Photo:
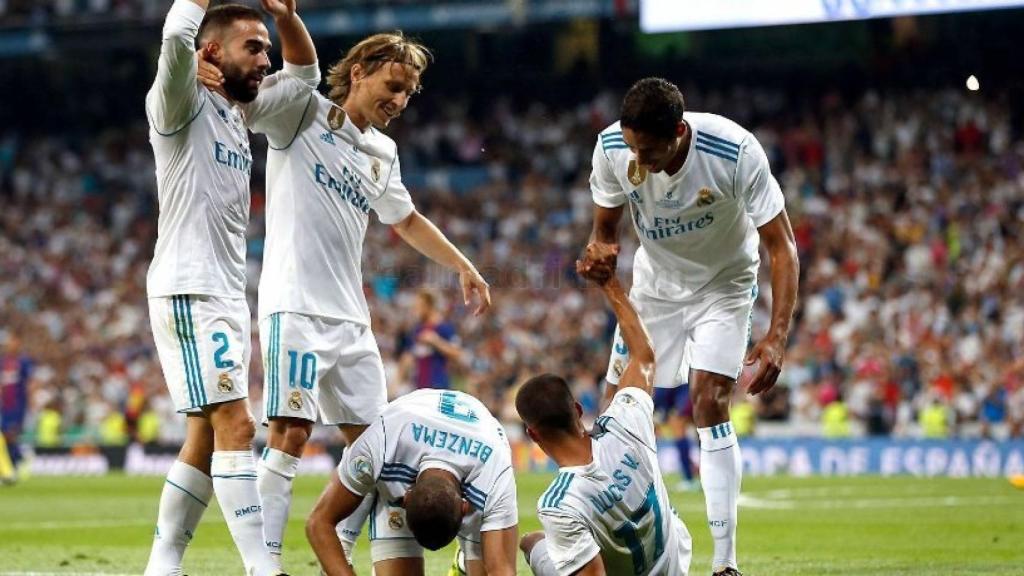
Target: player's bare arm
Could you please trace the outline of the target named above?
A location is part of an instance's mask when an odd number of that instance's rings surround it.
[[[331,479],[316,503],[306,522],[306,535],[320,563],[323,573],[329,576],[354,576],[355,572],[346,560],[344,552],[336,532],[336,524],[353,513],[362,501],[362,497],[354,494],[342,484],[337,475],[332,475]]]
[[[650,338],[640,318],[614,273],[614,268],[608,273],[608,264],[618,251],[618,247],[611,244],[593,243],[586,248],[585,258],[595,263],[590,269],[590,279],[599,285],[612,308],[617,318],[622,336],[630,352],[629,360],[618,387],[636,387],[642,389],[649,394],[653,392],[655,356]],[[576,268],[582,275],[583,261],[579,261]]]
[[[796,304],[799,273],[799,262],[794,236],[787,213],[784,209],[774,218],[758,229],[761,241],[765,247],[770,260],[772,295],[772,310],[770,326],[766,335],[747,354],[744,364],[758,363],[758,369],[748,384],[748,393],[757,394],[772,389],[781,371],[793,313]]]
[[[611,266],[612,270],[616,269],[619,240],[619,226],[625,206],[610,208],[595,205],[593,226],[589,244],[607,244],[616,248],[613,253],[602,252],[605,259],[599,263]],[[583,277],[588,278],[592,268],[597,262],[592,260],[584,254],[583,265],[579,272]]]
[[[317,56],[314,44],[302,21],[296,13],[296,0],[261,0],[262,8],[274,18],[278,35],[281,41],[283,60],[291,64],[303,66],[317,63]]]
[[[514,576],[516,572],[516,565],[515,552],[518,540],[518,530],[517,525],[506,529],[481,532],[482,564],[483,571],[475,573],[472,566],[468,566],[470,575],[481,574],[488,576]]]
[[[477,316],[486,311],[491,306],[491,298],[488,284],[479,273],[475,267],[444,235],[433,223],[415,210],[403,220],[392,226],[393,230],[407,243],[423,255],[451,270],[458,272],[465,305],[469,307],[475,292],[479,302],[474,312]]]

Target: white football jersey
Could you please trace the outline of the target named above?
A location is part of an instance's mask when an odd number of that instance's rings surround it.
[[[362,133],[339,107],[317,92],[306,101],[249,125],[256,131],[267,133],[270,146],[267,165],[267,214],[263,269],[259,290],[259,318],[277,312],[295,312],[347,320],[370,325],[370,315],[364,294],[361,268],[362,250],[371,208],[383,224],[396,224],[415,210],[410,194],[402,182],[397,147],[394,141],[373,127]]]
[[[658,462],[653,419],[653,401],[650,395],[636,388],[622,388],[615,396],[610,406],[596,421],[592,434],[593,462],[583,466],[561,467],[556,478],[537,502],[538,517],[544,528],[548,554],[560,575],[574,574],[600,553],[607,574],[625,574],[677,576],[687,574],[691,552],[691,542],[689,534],[671,506]]]
[[[474,511],[465,517],[458,535],[479,543],[479,532],[505,529],[518,524],[518,511],[509,442],[501,425],[480,401],[470,395],[457,391],[422,389],[406,395],[388,404],[381,414],[344,454],[338,468],[339,480],[356,495],[365,495],[375,488],[379,497],[391,502],[399,501],[423,469],[437,468],[449,471],[462,483],[464,496]]]
[[[190,0],[177,0],[170,9],[163,30],[163,38],[156,79],[146,98],[146,108],[150,129],[150,140],[155,156],[159,209],[157,242],[147,278],[148,297],[195,294],[244,299],[245,278],[246,228],[249,220],[251,155],[247,130],[240,109],[221,95],[198,84],[194,41],[205,12]],[[259,115],[271,112],[275,106],[297,99],[304,101],[320,80],[315,65],[316,81],[282,81],[287,74],[278,79],[276,89],[262,90],[251,106]]]
[[[756,278],[759,261],[757,229],[778,215],[784,209],[784,196],[770,169],[764,150],[752,134],[730,120],[714,114],[686,112],[684,118],[692,133],[688,155],[681,169],[675,174],[651,173],[640,167],[623,139],[620,124],[616,122],[600,133],[594,152],[590,183],[594,202],[601,207],[615,208],[628,202],[632,220],[641,245],[634,260],[634,290],[651,297],[671,301],[687,301],[711,293],[718,295],[749,294]]]

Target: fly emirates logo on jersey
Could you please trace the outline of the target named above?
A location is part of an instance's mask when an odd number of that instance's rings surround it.
[[[340,180],[331,175],[322,164],[317,163],[314,168],[314,178],[318,184],[337,194],[363,213],[368,215],[369,209],[369,203],[362,191],[362,182],[359,177],[346,167],[342,167],[342,176]]]
[[[644,198],[637,189],[628,194],[636,227],[640,234],[651,240],[661,240],[673,238],[709,227],[714,223],[715,216],[711,208],[716,201],[716,197],[712,189],[704,187],[693,198],[686,200],[676,193],[677,189],[671,188],[665,192],[662,198],[654,202],[655,209],[647,205],[647,212],[653,212],[656,208],[678,216],[645,214]],[[695,216],[694,211],[698,212],[704,208],[703,214]]]
[[[701,230],[710,226],[714,223],[714,212],[708,211],[696,218],[683,216],[675,217],[667,217],[655,216],[649,224],[644,222],[644,217],[639,209],[635,207],[633,211],[635,224],[639,233],[651,240],[661,240],[673,238],[692,232]]]
[[[214,156],[217,163],[240,171],[247,175],[251,175],[251,167],[252,161],[250,156],[246,153],[238,152],[222,142],[214,141]]]

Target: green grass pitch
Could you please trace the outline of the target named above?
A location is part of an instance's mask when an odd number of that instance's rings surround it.
[[[744,484],[739,527],[739,559],[747,576],[832,575],[1024,575],[1024,493],[1001,479],[860,478],[748,478]],[[55,574],[140,574],[147,560],[162,478],[114,475],[97,478],[35,478],[14,487],[0,488],[0,575]],[[192,575],[241,574],[241,565],[219,510],[211,504],[186,555],[185,570]],[[286,543],[286,569],[294,576],[318,573],[311,550],[303,537],[303,519],[326,480],[323,476],[298,478]],[[711,549],[701,493],[674,493],[672,502],[693,534],[695,551],[690,574],[708,574]],[[521,534],[539,528],[533,512],[536,499],[554,476],[549,474],[518,474]],[[444,574],[453,554],[451,549],[427,555],[428,575]],[[359,542],[356,562],[358,573],[370,574],[367,542]],[[520,557],[519,574],[530,574]]]

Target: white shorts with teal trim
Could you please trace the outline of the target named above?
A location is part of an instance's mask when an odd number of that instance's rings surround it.
[[[370,534],[371,558],[373,563],[400,558],[422,558],[425,550],[415,539],[405,522],[405,509],[396,503],[390,505],[383,494],[377,492],[370,516]],[[482,560],[482,550],[478,532],[475,538],[469,538],[460,533],[456,538],[465,555],[465,560]]]
[[[319,420],[328,425],[348,424],[366,425],[378,416],[388,401],[383,362],[374,336],[368,326],[349,321],[289,312],[272,313],[260,321],[260,338],[264,364],[264,423],[270,418],[291,417],[315,422]]]
[[[200,295],[178,295],[149,298],[150,324],[163,373],[175,407],[178,412],[198,412],[205,406],[248,397],[248,366],[251,354],[251,323],[248,304],[244,298],[232,299]]]
[[[752,309],[757,293],[756,284],[750,293],[741,295],[723,296],[711,294],[696,302],[686,304],[650,298],[632,291],[629,297],[651,337],[655,353],[655,386],[659,388],[673,388],[689,382],[689,370],[700,370],[722,375],[735,379],[739,376],[748,344]],[[617,326],[606,376],[606,382],[617,385],[628,361],[628,351]]]

